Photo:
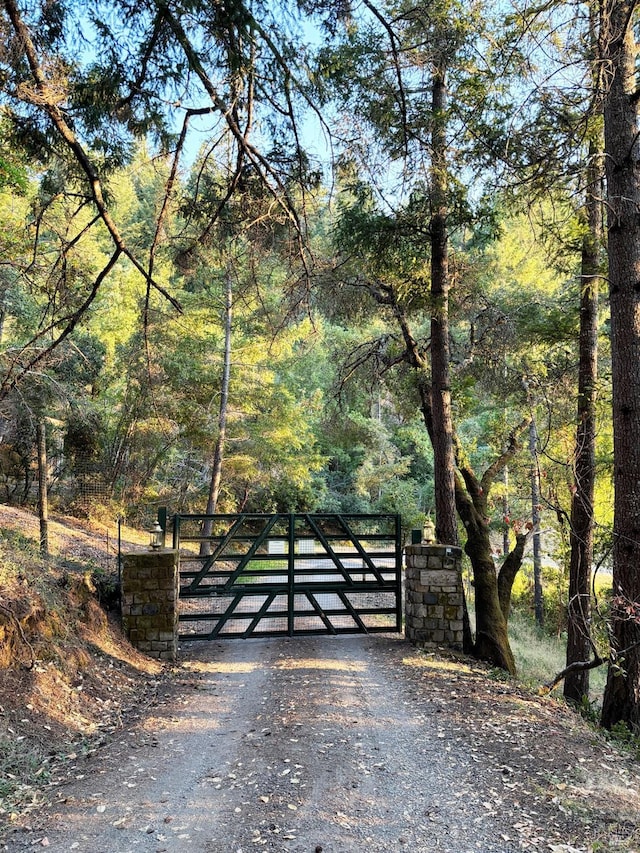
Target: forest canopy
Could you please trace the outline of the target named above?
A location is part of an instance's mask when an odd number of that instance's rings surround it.
[[[640,365],[637,135],[636,6],[634,2],[518,4],[480,2],[245,3],[167,0],[46,3],[2,0],[0,22],[0,408],[0,484],[5,502],[37,502],[39,447],[46,446],[48,498],[66,511],[91,512],[97,504],[146,524],[160,505],[173,511],[291,511],[398,512],[406,533],[433,518],[440,541],[464,546],[475,585],[475,653],[513,672],[507,629],[511,591],[526,550],[543,550],[558,568],[560,630],[568,630],[568,699],[588,696],[588,669],[606,659],[611,667],[604,721],[640,724],[634,684],[640,683],[639,593]],[[592,637],[592,571],[613,571],[613,598],[603,651]],[[540,565],[532,583],[536,615],[543,620]]]

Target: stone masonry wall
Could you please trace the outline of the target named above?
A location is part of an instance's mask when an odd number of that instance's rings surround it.
[[[142,551],[123,554],[122,581],[122,618],[124,630],[133,646],[149,656],[164,660],[177,660],[178,612],[178,552],[168,548],[157,551]]]
[[[442,645],[461,648],[463,640],[463,591],[461,571],[462,551],[459,547],[440,545],[410,545],[405,548],[405,637],[416,646]]]

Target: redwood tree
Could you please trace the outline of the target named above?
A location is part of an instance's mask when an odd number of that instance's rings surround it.
[[[604,94],[604,117],[607,193],[607,212],[613,399],[614,455],[614,503],[612,657],[603,703],[602,722],[607,729],[622,721],[634,727],[640,726],[640,354],[640,157],[638,135],[638,88],[636,59],[638,51],[634,33],[637,5],[633,0],[612,0],[604,4],[601,31],[601,51],[608,86]]]
[[[566,667],[589,661],[593,648],[591,633],[591,570],[593,559],[593,529],[595,478],[596,414],[598,339],[599,284],[601,273],[602,217],[599,145],[597,136],[590,144],[584,219],[585,233],[583,239],[581,266],[579,355],[576,445],[574,465],[574,489],[571,510],[569,590]],[[570,670],[565,677],[564,698],[579,704],[589,696],[589,668]]]
[[[438,541],[453,545],[458,544],[455,490],[455,466],[449,368],[450,357],[449,338],[449,294],[448,237],[447,218],[448,214],[447,193],[448,176],[446,127],[447,121],[446,61],[442,58],[435,63],[432,77],[431,182],[431,203],[433,211],[429,228],[431,247],[431,348],[431,401],[433,425],[431,436],[434,453],[435,505],[436,511],[436,534]]]

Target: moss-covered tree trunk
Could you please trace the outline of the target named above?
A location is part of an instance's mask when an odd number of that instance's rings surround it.
[[[517,533],[515,546],[511,551],[507,553],[498,575],[498,593],[500,604],[505,620],[509,619],[511,607],[511,598],[513,585],[516,577],[521,567],[524,554],[524,549],[529,537],[527,533]]]
[[[490,662],[512,674],[516,672],[515,660],[509,642],[506,619],[500,601],[498,590],[498,576],[493,558],[486,515],[486,496],[477,480],[471,483],[468,471],[467,477],[457,477],[456,496],[458,512],[465,528],[467,536],[464,549],[472,564],[475,598],[476,627],[474,649],[474,654],[481,659]]]

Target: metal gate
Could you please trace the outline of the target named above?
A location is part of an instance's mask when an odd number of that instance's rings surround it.
[[[399,516],[350,514],[242,514],[232,515],[175,515],[173,546],[180,552],[180,639],[185,640],[296,635],[389,632],[401,631],[401,575],[402,553]]]

